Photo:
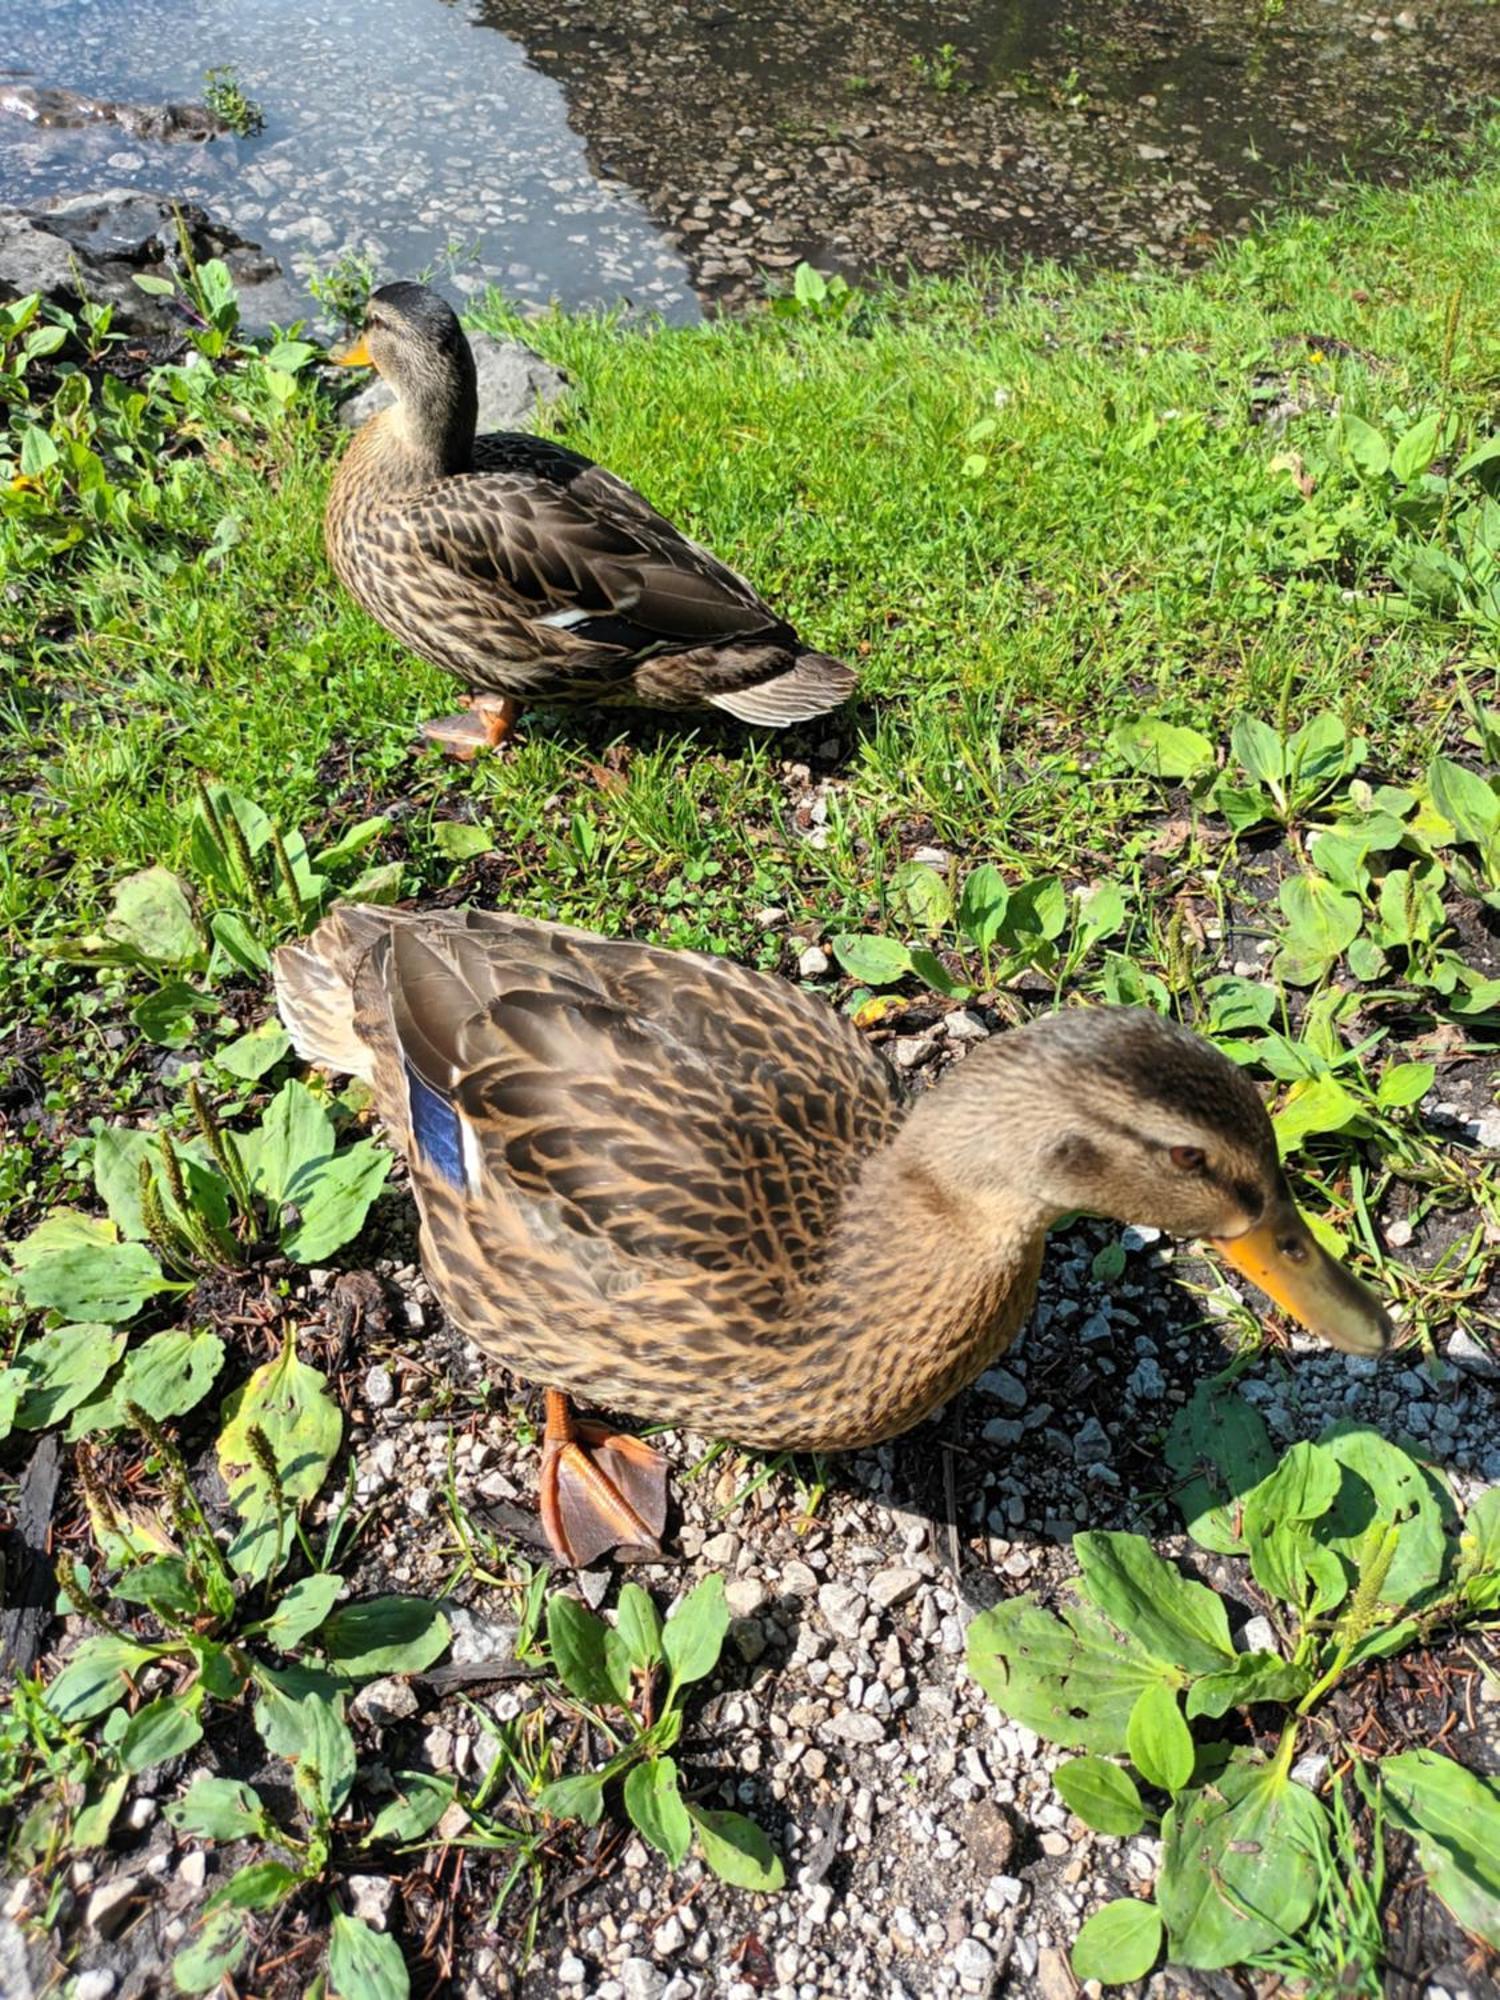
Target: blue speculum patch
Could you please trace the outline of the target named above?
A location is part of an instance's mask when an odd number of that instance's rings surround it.
[[[404,1065],[409,1099],[411,1129],[414,1140],[424,1159],[439,1172],[455,1189],[464,1190],[466,1186],[460,1118],[449,1099],[422,1079],[408,1060]]]

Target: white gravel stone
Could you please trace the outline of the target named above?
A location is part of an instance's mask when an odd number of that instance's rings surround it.
[[[619,1967],[619,1979],[625,2000],[661,2000],[668,1983],[668,1975],[646,1958],[630,1956]]]
[[[864,1593],[849,1584],[835,1581],[822,1585],[817,1592],[818,1607],[829,1628],[838,1636],[851,1639],[857,1638],[867,1614],[867,1599]]]
[[[920,1587],[923,1580],[920,1570],[903,1567],[894,1567],[878,1571],[871,1580],[869,1588],[869,1600],[877,1610],[887,1611],[908,1601]]]

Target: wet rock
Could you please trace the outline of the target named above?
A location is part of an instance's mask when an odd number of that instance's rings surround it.
[[[66,88],[4,83],[0,85],[0,114],[17,117],[43,127],[73,129],[96,123],[109,123],[139,140],[201,143],[230,129],[204,105],[185,103],[142,104],[98,98]]]
[[[539,410],[560,401],[569,386],[565,373],[521,343],[497,338],[471,329],[469,339],[475,362],[479,402],[478,427],[480,432],[530,428]],[[394,394],[378,377],[342,404],[338,415],[345,427],[356,428],[394,402]]]
[[[184,271],[176,217],[179,213],[195,264],[217,258],[226,264],[239,292],[242,320],[250,331],[295,318],[298,305],[274,258],[195,204],[120,188],[45,200],[30,209],[0,206],[0,303],[37,291],[51,304],[75,312],[84,298],[114,307],[114,329],[132,337],[164,342],[182,335],[185,322],[168,299],[146,295],[133,281],[139,273],[180,282]]]

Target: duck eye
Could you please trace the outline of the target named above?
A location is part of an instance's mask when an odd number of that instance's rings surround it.
[[[1184,1172],[1200,1172],[1206,1164],[1206,1155],[1203,1149],[1189,1145],[1179,1145],[1169,1148],[1169,1156],[1173,1165]]]

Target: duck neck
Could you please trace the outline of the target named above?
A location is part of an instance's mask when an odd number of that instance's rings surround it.
[[[380,419],[386,455],[395,462],[401,485],[416,487],[442,477],[471,470],[477,422],[477,392],[472,361],[465,350],[462,359],[468,366],[456,366],[450,375],[404,389],[396,405]]]
[[[949,1112],[939,1091],[920,1101],[892,1142],[868,1161],[848,1200],[801,1327],[810,1350],[826,1351],[827,1401],[812,1380],[806,1404],[830,1439],[869,1444],[908,1429],[972,1380],[1007,1349],[1029,1314],[1041,1269],[1048,1227],[1060,1212],[1034,1192],[1025,1168],[1025,1133],[989,1127],[985,1159],[997,1170],[977,1176],[950,1160]],[[879,1340],[878,1382],[862,1381],[858,1409],[840,1404],[841,1383],[848,1379],[847,1353],[867,1326],[866,1341]],[[887,1312],[870,1325],[876,1302],[899,1301],[900,1325],[893,1336]]]

